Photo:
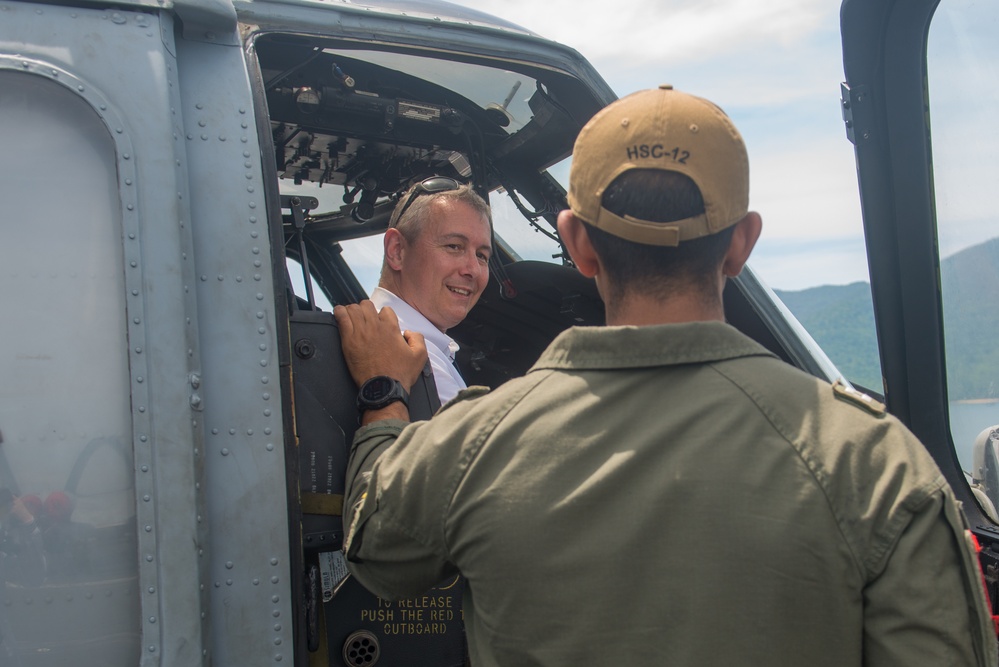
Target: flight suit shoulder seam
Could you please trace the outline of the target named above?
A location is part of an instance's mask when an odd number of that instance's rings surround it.
[[[824,497],[826,506],[835,522],[841,538],[849,551],[858,575],[866,579],[866,564],[860,556],[858,545],[849,537],[848,524],[837,510],[832,500],[828,486],[825,482],[825,471],[808,457],[804,453],[792,434],[788,433],[778,422],[777,416],[769,407],[769,403],[760,395],[753,391],[722,368],[723,363],[713,363],[711,368],[735,387],[752,403],[774,431],[788,446],[802,463],[813,481]]]

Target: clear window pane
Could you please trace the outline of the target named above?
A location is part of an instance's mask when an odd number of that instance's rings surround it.
[[[295,295],[300,301],[301,307],[305,308],[305,305],[308,301],[308,291],[306,287],[305,276],[301,263],[294,259],[290,258],[286,258],[286,266],[292,287]],[[333,307],[312,276],[309,276],[313,295],[314,305],[320,310],[332,313]]]
[[[0,381],[0,600],[0,664],[128,665],[138,663],[140,641],[134,487],[120,211],[114,145],[95,112],[66,88],[33,75],[0,71],[0,162],[8,180],[0,184]],[[43,156],[59,156],[46,161],[43,174],[30,166]]]
[[[516,201],[533,215],[529,203],[504,190],[500,189],[490,193],[489,201],[493,219],[494,229],[500,243],[505,243],[518,259],[562,263],[560,244],[553,238],[554,232],[547,220],[538,217],[535,226],[531,225],[518,206]]]
[[[999,327],[999,226],[995,220],[994,192],[999,179],[999,165],[996,161],[999,139],[995,131],[995,111],[999,103],[999,43],[994,39],[999,22],[999,5],[968,0],[944,0],[939,7],[930,28],[927,59],[940,263],[946,345],[947,384],[952,437],[963,468],[997,506],[999,499],[995,461],[986,456],[986,437],[976,449],[975,440],[984,430],[999,424],[999,347],[994,340]]]

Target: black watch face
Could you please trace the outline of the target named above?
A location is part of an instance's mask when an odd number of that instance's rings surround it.
[[[373,403],[377,403],[389,396],[393,389],[395,383],[391,378],[384,376],[377,376],[367,381],[363,387],[363,398]]]

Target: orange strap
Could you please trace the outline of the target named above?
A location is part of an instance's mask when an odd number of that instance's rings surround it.
[[[995,608],[993,604],[986,579],[979,560],[978,562],[979,572],[982,578],[982,582],[989,608],[995,632],[999,637],[999,615],[992,613]],[[968,530],[967,532],[975,549],[976,555],[980,555],[982,548],[975,534]]]

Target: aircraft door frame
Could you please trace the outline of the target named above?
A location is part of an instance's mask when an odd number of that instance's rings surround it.
[[[984,547],[981,557],[993,599],[997,593],[994,574],[999,562],[993,550],[999,543],[999,532],[975,499],[956,453],[951,432],[945,359],[943,305],[934,182],[927,74],[927,40],[931,21],[940,1],[844,0],[841,11],[845,79],[842,102],[847,134],[855,148],[876,322],[884,380],[886,406],[918,436],[939,465],[962,505],[974,532]]]
[[[842,92],[848,134],[855,146],[876,322],[888,409],[910,428],[928,448],[961,499],[972,500],[951,443],[947,415],[941,296],[939,280],[929,121],[926,106],[926,39],[929,23],[939,0],[907,2],[844,0],[841,13],[846,81]],[[974,513],[977,507],[972,501],[967,509]]]

